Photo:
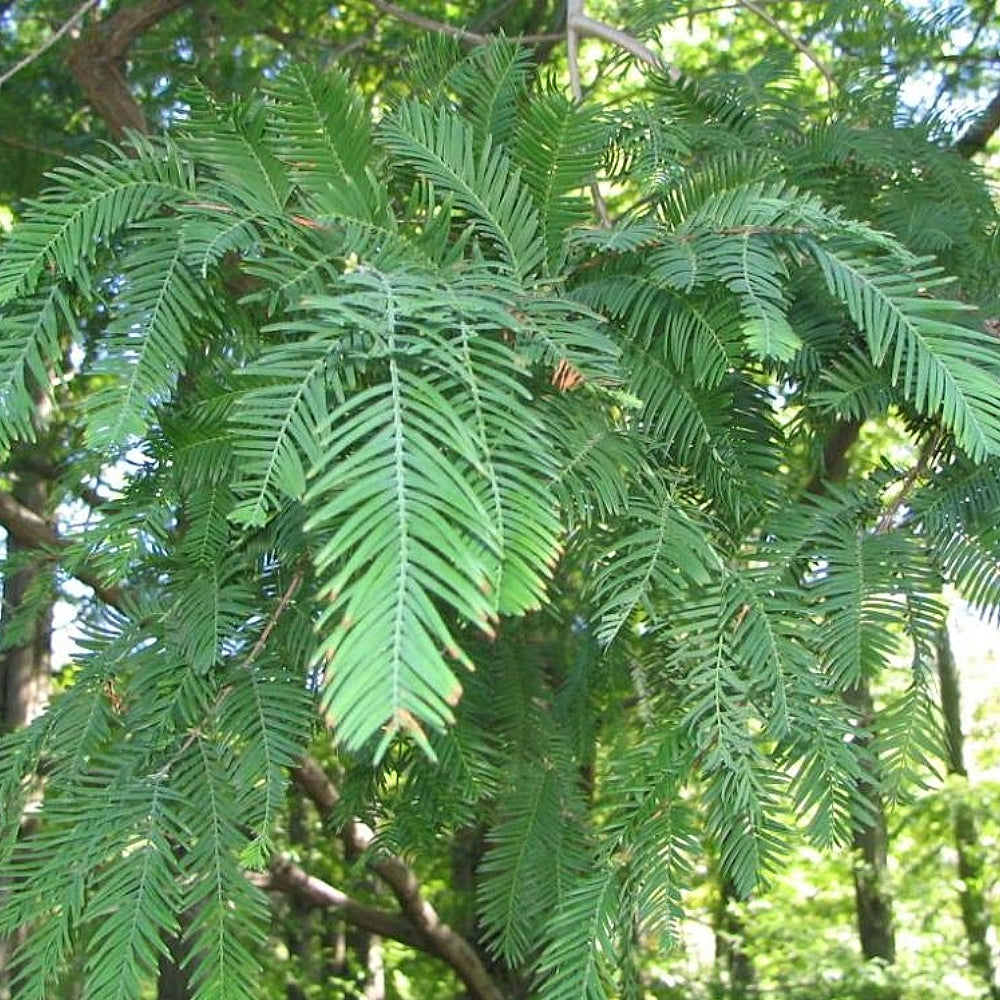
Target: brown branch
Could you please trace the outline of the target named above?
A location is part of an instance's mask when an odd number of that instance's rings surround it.
[[[21,504],[7,492],[0,490],[0,525],[23,545],[51,553],[54,557],[67,552],[71,542],[59,536],[53,526],[43,517]],[[97,597],[106,603],[120,609],[125,605],[125,595],[121,588],[107,584],[93,568],[84,564],[66,566],[67,572],[92,589]]]
[[[370,0],[375,8],[395,19],[423,30],[452,37],[473,45],[484,44],[490,40],[490,36],[426,17],[409,11],[387,0]],[[563,35],[552,33],[515,35],[516,40],[525,43],[542,43],[562,40]]]
[[[409,865],[399,857],[374,851],[375,833],[367,824],[357,819],[350,819],[339,831],[348,853],[367,857],[367,865],[388,887],[395,897],[403,913],[417,932],[425,938],[435,954],[452,968],[478,1000],[503,1000],[501,992],[470,943],[441,920],[434,907],[423,895],[421,883]],[[293,773],[293,780],[313,802],[325,818],[339,801],[339,793],[319,763],[307,754]]]
[[[827,85],[828,95],[832,96],[836,86],[836,82],[832,72],[813,50],[809,46],[781,24],[778,20],[754,0],[741,0],[741,5],[767,24],[791,45],[801,53],[819,70]]]
[[[290,603],[301,584],[304,576],[303,572],[300,568],[294,574],[288,586],[281,596],[277,605],[265,625],[258,639],[251,650],[244,664],[244,668],[251,666],[264,649],[273,630]]]
[[[335,909],[349,922],[369,932],[393,939],[416,949],[436,954],[431,943],[416,931],[405,917],[361,903],[335,887],[312,875],[287,859],[274,859],[267,873],[252,873],[248,876],[251,882],[266,891],[282,892],[305,904],[326,909]]]
[[[39,58],[80,22],[87,12],[98,4],[99,0],[85,0],[69,18],[41,44],[0,75],[0,88],[14,76]]]
[[[680,71],[667,65],[663,59],[636,37],[632,35],[579,13],[567,20],[578,34],[599,39],[621,48],[652,68],[666,73],[672,82],[677,82],[681,77]]]
[[[430,32],[446,35],[460,40],[476,44],[481,44],[488,41],[488,36],[474,32],[420,15],[406,10],[387,0],[372,0],[373,5],[381,12],[387,14],[395,19]]]
[[[67,66],[96,112],[104,120],[113,137],[121,139],[127,131],[148,132],[148,125],[144,112],[130,90],[124,74],[124,62],[131,45],[145,32],[171,14],[188,4],[192,0],[148,0],[123,7],[109,17],[90,26],[73,45],[67,56]]]
[[[909,471],[900,486],[898,493],[890,504],[882,514],[875,530],[875,534],[884,534],[893,528],[899,511],[907,500],[918,479],[926,472],[933,462],[944,439],[944,429],[938,428],[927,441],[919,456],[918,460]]]
[[[968,159],[983,151],[990,140],[1000,127],[1000,92],[991,100],[981,114],[966,130],[955,143],[953,148],[962,157]]]
[[[540,43],[557,41],[577,35],[597,38],[623,49],[653,68],[666,72],[672,81],[676,82],[682,76],[677,69],[666,65],[664,61],[640,40],[633,35],[583,15],[579,0],[570,0],[567,6],[567,35],[553,33],[517,35],[516,40],[526,43]],[[372,0],[373,5],[380,11],[401,21],[431,32],[442,34],[473,44],[482,44],[489,41],[489,36],[432,19],[406,10],[387,0]]]

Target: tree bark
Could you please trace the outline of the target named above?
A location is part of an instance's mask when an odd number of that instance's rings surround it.
[[[26,725],[43,712],[48,701],[51,670],[51,649],[53,570],[49,561],[39,555],[37,547],[7,532],[6,559],[12,570],[3,579],[0,615],[0,637],[16,636],[0,654],[0,733],[10,732]],[[29,468],[21,469],[15,459],[12,463],[13,490],[10,498],[33,517],[47,524],[49,489],[46,479]],[[0,1000],[14,1000],[17,994],[11,975],[12,955],[24,938],[23,930],[10,938],[0,939]]]
[[[94,110],[105,123],[114,139],[120,139],[129,131],[144,133],[148,131],[148,123],[143,109],[132,93],[125,76],[128,51],[135,40],[168,16],[188,4],[191,0],[147,0],[124,6],[110,16],[88,26],[67,53],[67,66]]]
[[[725,984],[725,995],[732,1000],[750,1000],[758,995],[758,986],[752,958],[745,948],[746,929],[742,916],[733,908],[740,898],[730,878],[718,875],[719,892],[714,917],[715,959],[716,972],[720,981]]]
[[[861,949],[866,960],[878,959],[887,964],[895,963],[896,952],[892,900],[887,887],[888,835],[884,805],[873,780],[863,782],[861,792],[867,800],[873,817],[870,823],[855,830],[853,844],[856,853],[854,871],[857,920]],[[855,687],[845,693],[845,699],[857,712],[859,724],[863,727],[871,726],[874,718],[874,706],[868,681],[863,678]]]
[[[360,820],[350,819],[339,831],[346,853],[366,857],[369,871],[382,881],[395,898],[400,910],[399,916],[359,905],[342,893],[323,884],[287,863],[272,869],[272,876],[285,884],[276,886],[302,895],[312,890],[316,903],[339,908],[350,922],[371,932],[408,943],[445,961],[459,977],[475,1000],[503,1000],[504,994],[472,944],[443,921],[426,896],[415,872],[402,858],[374,850],[375,832]],[[293,773],[293,780],[313,802],[322,817],[327,817],[339,800],[339,792],[317,761],[306,755]]]
[[[937,644],[937,662],[947,753],[947,771],[960,785],[952,807],[952,821],[957,854],[960,908],[967,941],[970,968],[983,982],[991,1000],[1000,1000],[1000,984],[990,942],[991,913],[984,887],[983,857],[974,810],[963,794],[966,790],[968,776],[964,756],[964,741],[961,714],[960,679],[946,624],[939,633]]]
[[[856,827],[853,836],[855,859],[853,874],[857,923],[861,950],[866,960],[879,960],[887,964],[894,964],[896,952],[892,899],[887,887],[888,829],[884,804],[874,774],[858,789],[867,801],[872,818],[868,825]],[[859,437],[862,422],[854,420],[837,423],[825,441],[821,468],[814,474],[807,487],[808,492],[821,496],[830,482],[844,482],[850,471],[849,450]],[[860,728],[870,728],[876,716],[868,678],[862,678],[855,686],[844,693],[844,701],[855,711]],[[877,760],[870,766],[877,768]]]
[[[2,611],[0,615],[0,635],[12,628],[21,632],[21,638],[0,653],[0,726],[5,733],[27,725],[44,710],[48,700],[51,657],[52,606],[50,600],[35,600],[38,606],[30,621],[16,621],[37,590],[52,591],[52,566],[39,557],[38,549],[8,534],[7,561],[17,569],[4,580]],[[18,473],[12,496],[15,501],[44,522],[47,513],[48,484],[31,471]]]
[[[157,987],[157,1000],[184,1000],[191,995],[190,979],[184,961],[187,949],[179,936],[170,935],[166,941],[169,954],[160,956],[158,964]]]

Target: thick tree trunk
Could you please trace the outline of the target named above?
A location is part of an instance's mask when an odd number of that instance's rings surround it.
[[[873,780],[864,783],[861,791],[868,801],[873,818],[869,825],[856,829],[853,844],[856,852],[854,874],[857,920],[861,949],[866,960],[878,959],[889,965],[895,961],[896,951],[892,902],[887,886],[888,835],[884,805]],[[863,680],[845,694],[845,699],[858,714],[859,724],[870,727],[874,717],[874,708],[870,689],[867,680]]]
[[[983,858],[974,811],[966,799],[960,795],[954,800],[952,821],[958,860],[959,898],[971,969],[983,982],[991,1000],[1000,1000],[1000,983],[997,978],[997,970],[990,943],[990,909],[983,885]],[[963,784],[967,779],[961,713],[960,680],[946,625],[939,634],[937,645],[937,662],[946,740],[948,773]]]
[[[3,582],[3,600],[0,612],[0,636],[13,632],[18,638],[0,653],[0,727],[5,733],[27,725],[44,710],[48,700],[51,663],[52,602],[48,599],[36,600],[37,609],[30,621],[24,621],[21,612],[33,594],[50,592],[52,571],[46,560],[39,558],[37,551],[25,546],[15,538],[7,537],[7,561],[16,568]],[[44,479],[30,471],[17,472],[12,495],[23,507],[44,518],[47,513],[48,487]]]
[[[28,724],[43,711],[48,701],[51,670],[52,601],[49,595],[52,589],[52,568],[44,558],[40,559],[36,550],[8,534],[6,543],[8,564],[15,569],[3,579],[0,615],[0,638],[15,637],[0,653],[0,732],[10,732]],[[28,469],[13,471],[13,497],[23,507],[42,518],[47,517],[48,485],[42,477]],[[23,938],[23,932],[14,938],[0,940],[0,1000],[15,1000],[16,993],[12,978],[11,960],[13,952]]]

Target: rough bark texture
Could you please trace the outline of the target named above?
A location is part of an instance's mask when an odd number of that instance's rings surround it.
[[[974,811],[967,800],[960,793],[954,801],[952,820],[957,853],[960,907],[967,941],[970,967],[983,982],[991,1000],[1000,1000],[1000,984],[990,942],[991,913],[984,887],[983,855]],[[963,784],[967,778],[961,714],[960,680],[946,625],[939,634],[937,645],[937,662],[948,759],[948,773]]]

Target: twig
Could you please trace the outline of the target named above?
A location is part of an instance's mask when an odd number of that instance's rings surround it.
[[[578,102],[583,101],[583,91],[579,63],[579,22],[584,16],[582,10],[583,0],[566,0],[566,24],[567,56],[572,96]],[[595,176],[589,184],[592,195],[595,211],[603,228],[610,228],[612,224],[606,202],[601,191],[599,182]]]
[[[742,6],[767,24],[809,60],[820,72],[827,84],[828,98],[836,89],[836,83],[833,73],[821,58],[814,52],[812,48],[796,36],[754,0],[742,0]]]
[[[0,88],[15,75],[36,60],[54,45],[82,19],[87,12],[98,4],[100,0],[87,0],[44,42],[0,75]]]
[[[0,136],[0,144],[43,154],[54,158],[58,158],[64,156],[64,151],[51,147],[46,147],[10,136]]]
[[[372,0],[373,5],[380,11],[400,21],[428,31],[448,36],[472,44],[485,44],[490,40],[490,36],[429,18],[409,11],[387,0]],[[552,33],[515,35],[515,40],[526,43],[542,43],[562,40],[563,35]]]
[[[301,584],[303,579],[303,572],[300,568],[294,575],[268,620],[257,641],[251,650],[244,663],[244,667],[251,666],[263,650],[273,630],[290,603]]]
[[[923,474],[935,457],[944,435],[943,430],[939,428],[928,440],[917,461],[905,477],[896,496],[881,516],[875,529],[875,534],[879,535],[884,534],[892,528],[899,510],[907,499],[918,478]]]
[[[243,669],[249,668],[263,651],[272,632],[300,586],[303,578],[303,572],[300,568],[293,576],[263,628],[261,634],[243,663]],[[195,742],[205,735],[200,723],[191,729],[166,768],[171,768]],[[216,712],[234,690],[235,684],[231,683],[221,688],[206,716]]]

